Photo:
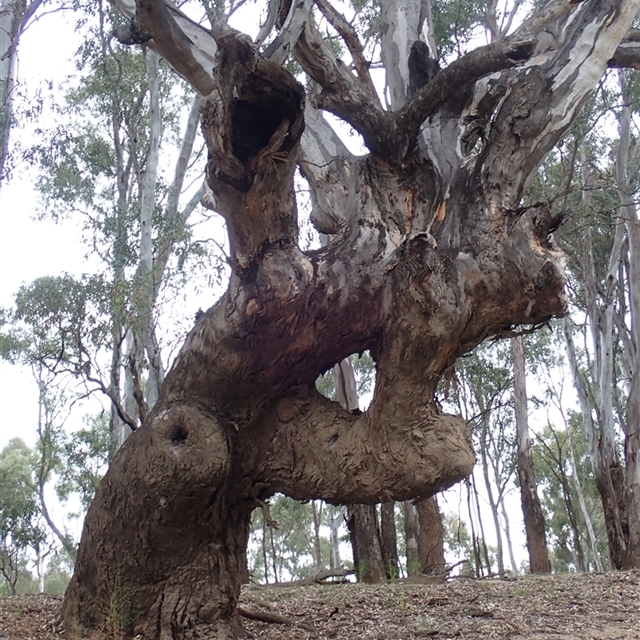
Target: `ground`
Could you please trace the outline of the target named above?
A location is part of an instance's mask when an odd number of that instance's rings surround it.
[[[272,614],[289,620],[289,625],[243,619],[249,637],[266,640],[321,640],[325,639],[404,640],[432,637],[443,639],[450,638],[517,640],[577,640],[640,639],[640,571],[597,574],[568,574],[540,577],[527,577],[511,580],[477,580],[455,579],[441,585],[419,585],[397,584],[368,586],[352,584],[298,587],[244,587],[240,604],[247,613]],[[59,620],[61,598],[42,595],[28,595],[0,599],[0,640],[60,640],[62,634]]]

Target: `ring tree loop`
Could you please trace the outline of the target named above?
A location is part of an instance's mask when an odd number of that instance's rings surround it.
[[[381,1],[382,45],[391,109],[384,107],[375,90],[356,34],[326,1],[297,0],[272,20],[279,34],[265,50],[218,20],[205,29],[162,0],[117,1],[130,23],[130,42],[146,41],[204,96],[202,126],[208,149],[207,180],[228,230],[233,271],[227,292],[195,323],[144,426],[131,436],[117,454],[86,517],[75,572],[64,599],[64,616],[69,633],[104,628],[116,614],[130,635],[151,639],[232,638],[241,631],[235,607],[246,571],[246,549],[251,511],[277,491],[301,500],[321,498],[332,503],[360,503],[425,498],[469,475],[475,460],[464,421],[441,411],[433,397],[439,380],[458,358],[488,337],[507,334],[519,325],[536,325],[565,312],[563,257],[549,236],[562,217],[542,203],[524,207],[520,202],[527,180],[570,125],[618,49],[639,9],[640,0],[551,1],[512,33],[449,64],[411,96],[407,56],[421,28],[420,3]],[[369,349],[378,366],[375,394],[369,410],[356,416],[315,392],[315,378],[350,354]],[[314,225],[331,238],[327,247],[300,251],[293,177],[297,165],[311,185]],[[350,154],[319,113],[330,110],[361,134],[370,153],[360,158]],[[313,19],[321,11],[335,25],[353,56],[352,68],[341,62],[322,40]],[[281,64],[291,53],[311,80],[307,92]]]

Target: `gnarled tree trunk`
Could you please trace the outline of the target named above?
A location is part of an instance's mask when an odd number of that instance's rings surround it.
[[[306,99],[302,87],[279,64],[260,56],[248,41],[219,23],[206,31],[160,0],[117,3],[132,16],[137,36],[151,36],[149,43],[203,94],[202,125],[209,153],[208,181],[229,232],[232,273],[227,293],[196,322],[163,385],[153,411],[116,455],[87,515],[75,572],[63,602],[67,627],[99,628],[110,621],[105,602],[126,602],[119,616],[128,633],[156,639],[197,637],[202,626],[209,637],[232,637],[238,627],[236,608],[251,511],[275,491],[303,500],[321,498],[334,503],[366,503],[427,498],[470,474],[474,461],[466,426],[460,418],[443,413],[435,399],[437,383],[458,357],[488,337],[564,313],[562,257],[548,237],[559,219],[545,205],[519,206],[526,181],[577,114],[637,12],[640,0],[578,4],[551,1],[546,20],[538,15],[502,41],[480,48],[452,63],[410,98],[408,76],[404,102],[396,100],[394,112],[384,110],[352,39],[355,74],[322,42],[307,11],[312,2],[293,3],[280,35],[266,51],[277,58],[290,49],[320,90],[314,96],[315,107],[331,111],[360,131],[370,154],[353,158]],[[316,393],[315,378],[350,354],[368,349],[379,365],[374,398],[367,412],[354,414]],[[316,227],[333,236],[326,249],[304,252],[298,247],[293,175],[298,162],[311,186]],[[566,26],[556,50],[536,53],[536,34],[551,18]],[[392,22],[385,37],[408,40],[407,22]]]

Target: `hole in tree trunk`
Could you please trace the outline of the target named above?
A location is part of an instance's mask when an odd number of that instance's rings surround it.
[[[188,437],[188,432],[184,426],[180,425],[174,431],[170,436],[172,443],[180,445],[185,443]]]
[[[274,91],[265,92],[258,90],[250,100],[237,99],[233,106],[232,121],[232,133],[231,140],[234,155],[243,163],[266,146],[279,125],[286,118],[290,123],[294,122],[300,107],[300,97],[296,94],[286,95],[280,92]],[[291,147],[285,142],[282,147],[282,151],[286,151]]]

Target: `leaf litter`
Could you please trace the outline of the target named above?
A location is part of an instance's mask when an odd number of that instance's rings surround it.
[[[242,591],[239,605],[247,612],[280,621],[268,622],[242,617],[248,638],[264,640],[406,640],[426,638],[450,639],[549,640],[591,640],[640,639],[640,570],[597,574],[560,574],[549,576],[529,576],[506,580],[491,579],[485,580],[455,579],[440,585],[387,584],[383,585],[344,584],[288,587],[266,586],[245,586]],[[0,640],[59,640],[64,637],[60,620],[61,598],[47,595],[25,595],[0,598]]]

